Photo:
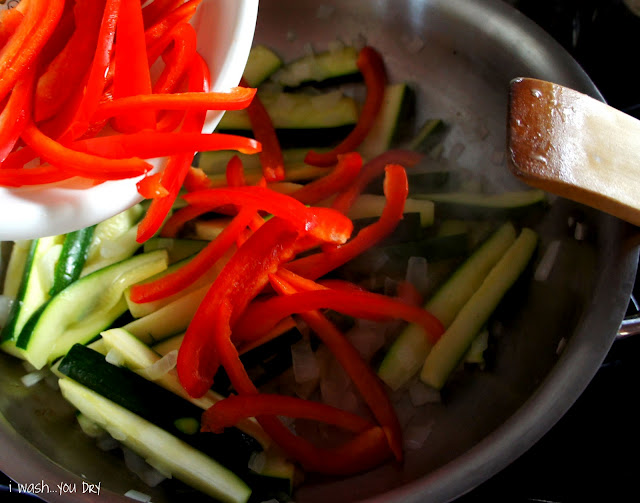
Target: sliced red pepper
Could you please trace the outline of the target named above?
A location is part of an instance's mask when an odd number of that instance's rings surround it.
[[[187,154],[181,154],[170,157],[164,169],[161,181],[163,186],[168,190],[169,194],[165,197],[153,199],[143,219],[138,225],[137,242],[144,242],[152,236],[159,230],[166,218],[177,196],[192,162],[195,151]],[[189,70],[188,86],[190,91],[197,92],[209,91],[210,78],[208,66],[200,55],[196,53]],[[206,116],[206,112],[199,110],[186,112],[181,128],[182,132],[201,132]]]
[[[114,64],[117,70],[114,74],[112,90],[114,100],[125,98],[151,94],[152,88],[150,73],[147,56],[147,51],[141,5],[139,0],[122,0],[116,31],[116,42],[114,60]],[[139,109],[134,112],[124,114],[113,117],[111,123],[117,131],[130,133],[138,131],[155,129],[156,120],[155,111],[147,109]]]
[[[184,22],[188,22],[193,16],[202,0],[189,0],[166,14],[145,30],[145,36],[146,46],[150,47],[160,40],[164,36],[176,25]]]
[[[247,226],[253,217],[255,210],[245,207],[222,231],[222,232],[186,264],[175,271],[167,274],[155,280],[136,285],[131,288],[130,297],[133,302],[142,303],[158,300],[175,294],[184,289],[193,283],[219,260],[232,246],[240,234]]]
[[[19,10],[14,8],[15,9],[7,9],[0,12],[0,50],[6,44],[22,21],[24,17],[23,13]]]
[[[369,45],[360,50],[357,60],[357,65],[364,78],[367,91],[366,99],[355,127],[341,143],[328,152],[322,153],[311,151],[305,156],[305,162],[315,166],[331,166],[337,162],[337,155],[356,150],[368,134],[378,114],[383,102],[387,79],[384,62],[380,54]]]
[[[22,138],[42,159],[58,167],[65,172],[95,180],[112,180],[139,176],[151,170],[153,166],[140,158],[116,159],[109,159],[73,150],[44,135],[33,123],[29,122],[23,131]]]
[[[151,110],[236,110],[246,108],[255,94],[256,90],[240,87],[236,87],[227,92],[211,92],[207,93],[197,92],[189,92],[169,94],[154,94],[125,97],[102,103],[94,115],[94,120],[99,120],[134,111]]]
[[[161,183],[162,172],[158,172],[144,177],[136,184],[139,194],[146,199],[150,199],[160,197],[165,197],[168,195],[168,191]]]
[[[133,157],[150,158],[168,156],[187,152],[225,150],[234,150],[245,153],[252,154],[259,152],[261,147],[256,140],[241,136],[221,133],[205,134],[197,132],[184,132],[162,133],[151,131],[144,131],[136,133],[102,136],[74,142],[69,146],[77,151],[112,159]]]
[[[2,102],[37,56],[52,34],[62,14],[65,4],[65,0],[29,0],[24,17],[0,52],[0,102]]]
[[[262,168],[263,175],[267,182],[281,181],[285,178],[284,161],[281,147],[272,121],[266,109],[262,103],[258,95],[255,95],[251,103],[247,108],[247,112],[251,125],[252,130],[255,138],[263,144],[263,150],[260,155],[260,159]],[[248,88],[250,87],[243,78],[241,85]]]
[[[98,1],[92,0],[80,0],[75,2],[74,10],[75,28],[71,36],[63,48],[48,65],[44,73],[39,77],[36,89],[34,105],[34,120],[38,122],[49,118],[56,114],[66,103],[68,97],[78,90],[83,83],[94,56],[100,27],[105,6],[105,0]]]
[[[142,9],[144,22],[146,28],[153,25],[169,12],[180,6],[185,0],[154,0],[154,1],[144,6],[143,11]]]
[[[208,209],[200,206],[193,206],[189,205],[178,209],[168,218],[162,227],[160,234],[163,237],[176,237],[186,223],[209,211]]]
[[[225,428],[234,426],[242,419],[266,415],[271,416],[282,416],[299,419],[307,419],[337,426],[347,431],[358,433],[366,431],[375,425],[371,422],[354,414],[323,403],[290,396],[271,394],[252,394],[231,396],[217,402],[202,415],[202,431],[209,431],[220,434]]]
[[[5,160],[16,144],[31,114],[32,93],[34,88],[35,74],[35,67],[28,69],[28,70],[16,84],[0,115],[0,164]]]
[[[228,187],[237,187],[246,185],[246,179],[244,173],[244,167],[241,159],[236,154],[228,161],[225,172]]]
[[[173,46],[166,54],[164,58],[165,66],[162,72],[153,86],[153,93],[157,94],[175,92],[194,56],[196,52],[197,36],[195,30],[191,24],[187,23],[181,23],[174,28],[171,32],[171,38],[173,41]]]
[[[72,175],[63,172],[55,166],[47,165],[30,168],[16,168],[0,169],[0,186],[15,187],[34,185],[39,185],[57,182],[73,177]]]
[[[298,235],[294,228],[285,220],[276,217],[271,219],[253,234],[249,238],[232,256],[218,276],[202,301],[187,330],[178,354],[177,371],[181,382],[186,391],[193,397],[201,396],[211,387],[220,357],[215,339],[216,335],[211,333],[213,324],[219,323],[219,311],[222,305],[233,306],[233,312],[229,312],[226,324],[229,325],[229,319],[235,320],[244,310],[248,304],[262,289],[268,283],[268,274],[275,272],[281,263],[289,259],[293,252],[293,245]]]
[[[192,192],[200,190],[206,190],[212,187],[211,181],[207,175],[202,169],[192,166],[191,166],[188,171],[183,184],[183,188],[188,192]]]
[[[280,321],[290,315],[318,309],[331,309],[358,318],[378,320],[383,316],[392,319],[400,319],[421,325],[430,341],[434,343],[444,332],[442,324],[436,317],[421,307],[410,305],[398,299],[365,291],[360,291],[339,289],[323,289],[312,291],[307,291],[281,297],[276,296],[263,301],[252,303],[244,315],[233,328],[234,339],[238,341],[245,341],[260,337],[269,331]]]
[[[353,259],[355,257],[376,244],[389,235],[395,228],[403,216],[405,202],[408,194],[408,183],[406,173],[403,167],[398,165],[387,165],[386,170],[384,189],[387,200],[381,216],[378,221],[360,230],[355,237],[348,242],[332,250],[321,252],[298,259],[287,264],[286,268],[302,276],[312,279],[316,279]]]
[[[349,187],[358,176],[362,167],[362,158],[360,154],[353,152],[350,153],[338,155],[338,162],[336,166],[330,173],[311,182],[291,193],[289,195],[305,204],[315,204]]]
[[[98,36],[98,41],[93,60],[82,95],[72,120],[69,125],[65,137],[72,140],[81,137],[88,129],[106,86],[113,48],[117,21],[120,9],[121,0],[106,0],[105,8]]]
[[[350,377],[364,399],[376,419],[383,428],[388,438],[389,445],[397,460],[401,460],[403,456],[402,445],[402,431],[394,408],[382,382],[356,349],[340,331],[322,314],[318,310],[299,313],[301,317],[331,352]],[[294,295],[299,291],[294,288],[280,275],[270,275],[271,284],[280,295]],[[326,288],[320,285],[308,286],[315,291],[326,290]]]
[[[347,475],[361,472],[379,465],[391,456],[391,453],[384,430],[378,427],[371,428],[359,434],[354,438],[337,447],[328,449],[315,446],[307,440],[292,433],[276,416],[258,416],[257,420],[274,441],[290,456],[299,462],[305,470],[331,475]],[[254,396],[259,392],[248,376],[230,337],[230,321],[232,309],[230,300],[224,297],[213,312],[212,335],[214,346],[235,390],[241,394]]]
[[[322,241],[338,243],[344,243],[349,237],[353,228],[353,222],[337,211],[327,208],[307,207],[298,201],[284,194],[278,193],[270,189],[256,186],[247,186],[244,187],[216,188],[184,195],[183,199],[192,205],[205,206],[212,210],[220,206],[231,205],[241,206],[247,204],[253,207],[281,217],[287,219],[301,231],[307,232]]]
[[[332,207],[346,215],[357,198],[372,181],[377,178],[384,175],[385,167],[389,164],[399,164],[406,168],[415,166],[423,157],[422,153],[408,150],[397,149],[387,151],[372,159],[365,164],[354,182],[338,194],[332,203]]]

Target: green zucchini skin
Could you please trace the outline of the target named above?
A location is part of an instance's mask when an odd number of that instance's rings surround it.
[[[200,431],[201,408],[133,372],[134,371],[108,363],[103,355],[81,344],[73,346],[58,365],[58,371],[71,379],[155,425],[210,457],[233,472],[254,489],[251,501],[261,501],[276,493],[286,491],[292,481],[284,479],[282,473],[274,474],[272,478],[267,474],[257,474],[248,469],[250,456],[262,451],[262,446],[257,440],[235,427],[227,428],[220,434]],[[197,428],[183,428],[186,422],[191,423],[197,422]]]
[[[264,45],[259,44],[252,47],[250,51],[247,63],[244,70],[243,77],[249,86],[253,87],[257,87],[273,75],[276,71],[282,67],[283,63],[282,59],[272,50]]]
[[[88,256],[89,250],[96,225],[89,227],[68,233],[65,237],[61,254],[56,266],[54,273],[54,281],[49,293],[52,297],[79,278],[81,274]]]

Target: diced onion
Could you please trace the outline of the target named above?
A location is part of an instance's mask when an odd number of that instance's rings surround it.
[[[250,456],[248,464],[248,468],[253,471],[257,473],[262,473],[265,467],[266,463],[266,454],[262,451],[260,452],[255,452]]]
[[[561,241],[559,240],[555,240],[550,242],[545,251],[534,274],[534,279],[537,281],[546,281],[556,261]]]
[[[437,403],[441,401],[441,396],[439,391],[418,381],[409,386],[408,391],[410,399],[413,405],[417,407],[430,403]]]
[[[43,369],[37,371],[31,372],[26,374],[21,377],[21,381],[25,387],[29,387],[33,386],[38,383],[45,378],[48,369]]]
[[[427,292],[429,284],[428,277],[428,263],[426,257],[411,256],[408,261],[405,280],[415,287],[423,295]]]
[[[294,378],[297,383],[304,383],[316,380],[319,378],[320,372],[317,360],[308,338],[303,338],[291,346],[292,366],[293,368]]]
[[[146,484],[150,487],[154,487],[167,478],[166,476],[149,464],[146,460],[130,449],[123,446],[122,448],[125,464],[129,470],[135,474]]]
[[[403,440],[405,449],[410,450],[416,450],[421,448],[428,437],[431,433],[433,428],[433,421],[426,424],[420,424],[418,423],[409,425],[404,431]]]
[[[133,489],[132,490],[128,490],[124,495],[124,496],[134,500],[142,502],[147,503],[151,502],[152,498],[150,495],[149,495]]]

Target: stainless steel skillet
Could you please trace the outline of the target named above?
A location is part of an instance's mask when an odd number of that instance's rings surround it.
[[[344,481],[308,479],[295,498],[299,502],[370,500],[384,502],[449,502],[497,473],[533,445],[564,414],[593,377],[615,337],[628,302],[638,262],[638,231],[614,218],[564,200],[555,200],[539,227],[542,253],[550,241],[561,240],[561,253],[546,282],[534,282],[501,312],[501,334],[496,348],[495,365],[485,373],[466,374],[450,383],[442,405],[427,406],[421,413],[433,421],[433,429],[422,450],[409,452],[404,466],[390,465]],[[521,187],[504,165],[508,82],[516,76],[529,76],[556,82],[598,98],[602,97],[584,72],[548,35],[500,0],[266,0],[260,4],[256,41],[273,47],[285,57],[301,56],[307,44],[320,51],[336,40],[367,42],[384,53],[392,80],[408,80],[416,90],[420,119],[439,116],[452,126],[445,142],[445,155],[457,152],[457,164],[487,174],[497,190]],[[31,481],[48,480],[53,488],[57,483],[75,481],[81,488],[84,476],[103,485],[100,497],[77,493],[44,495],[48,501],[127,501],[118,496],[133,488],[153,495],[153,501],[181,501],[172,490],[147,489],[108,455],[96,449],[73,425],[72,413],[47,386],[26,390],[18,380],[23,371],[20,364],[3,355],[0,361],[0,467],[16,479]],[[574,240],[576,220],[586,232],[586,239]]]

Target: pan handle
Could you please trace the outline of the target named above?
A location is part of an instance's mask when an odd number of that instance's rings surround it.
[[[640,314],[635,314],[635,315],[625,318],[622,322],[617,334],[616,339],[620,339],[628,337],[634,335],[640,334]]]

